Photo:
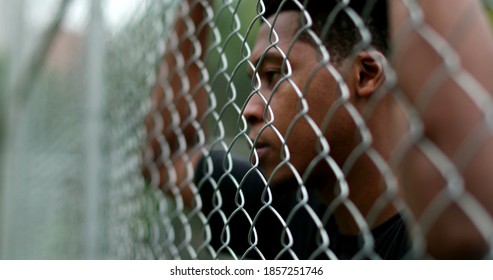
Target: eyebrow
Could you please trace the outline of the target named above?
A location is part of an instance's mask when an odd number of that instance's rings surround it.
[[[285,59],[275,48],[271,48],[268,52],[264,52],[252,63],[257,71],[258,73],[258,69],[261,69],[263,64],[267,62],[277,62],[281,63]],[[256,72],[250,67],[248,67],[247,72],[247,73],[250,78],[253,76],[253,72]],[[258,64],[261,63],[260,65]]]

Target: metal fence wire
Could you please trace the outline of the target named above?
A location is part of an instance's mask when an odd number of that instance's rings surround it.
[[[40,67],[23,72],[22,61],[50,65],[49,55],[39,50],[31,57],[13,53],[10,63],[1,67],[19,74],[6,74],[3,125],[3,171],[2,256],[8,258],[227,259],[357,259],[490,258],[493,241],[493,116],[492,81],[493,33],[491,27],[491,1],[457,0],[449,1],[387,0],[257,0],[165,0],[140,2],[133,17],[112,34],[102,29],[106,6],[92,2],[84,58],[69,75]],[[46,32],[43,42],[54,43],[54,33]],[[61,1],[62,14],[69,1]],[[66,80],[77,80],[75,88]],[[84,81],[76,79],[83,72]],[[37,80],[26,85],[19,82]]]

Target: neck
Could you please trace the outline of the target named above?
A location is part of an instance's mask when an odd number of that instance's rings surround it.
[[[398,211],[391,201],[385,199],[386,184],[384,183],[380,172],[374,164],[372,160],[365,155],[355,163],[346,177],[346,186],[343,186],[335,181],[317,189],[318,194],[323,201],[330,207],[334,207],[334,216],[341,233],[349,235],[357,235],[361,233],[361,228],[354,217],[357,215],[361,215],[372,229],[383,223],[396,214]]]

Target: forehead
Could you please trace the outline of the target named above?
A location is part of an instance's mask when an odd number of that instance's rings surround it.
[[[287,47],[291,42],[294,36],[300,27],[300,13],[296,11],[286,11],[279,13],[276,19],[275,14],[268,19],[269,24],[263,23],[260,28],[258,33],[252,55],[252,60],[255,61],[260,57],[273,42],[279,41],[278,46],[282,49],[286,50]]]

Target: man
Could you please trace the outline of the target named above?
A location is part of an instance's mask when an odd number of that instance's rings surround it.
[[[193,209],[193,200],[211,203],[202,207],[219,239],[208,238],[218,251],[241,249],[240,255],[252,257],[251,252],[270,251],[269,244],[277,238],[261,238],[262,232],[276,221],[281,221],[278,230],[284,238],[269,257],[338,258],[387,258],[422,257],[420,250],[437,257],[482,257],[488,249],[486,238],[490,224],[478,222],[471,213],[490,214],[493,206],[483,195],[491,191],[487,184],[471,181],[482,175],[480,167],[489,166],[491,135],[483,136],[479,154],[475,151],[457,174],[465,179],[462,192],[453,197],[431,156],[424,152],[423,143],[433,143],[437,150],[453,157],[470,135],[469,126],[488,128],[481,108],[468,104],[461,109],[453,105],[463,101],[468,89],[453,87],[454,79],[445,80],[436,92],[452,90],[455,96],[445,98],[444,109],[434,103],[420,112],[424,129],[411,137],[406,134],[407,124],[414,125],[401,98],[406,96],[417,109],[422,104],[419,97],[428,78],[443,60],[427,61],[427,57],[437,58],[438,50],[429,47],[430,41],[417,30],[411,29],[410,39],[403,40],[393,47],[394,65],[398,78],[397,84],[402,92],[390,91],[396,82],[387,79],[387,1],[373,1],[373,6],[363,1],[351,1],[348,7],[337,1],[319,1],[311,0],[302,8],[298,1],[266,1],[266,12],[250,60],[252,66],[250,73],[255,86],[242,112],[250,127],[249,135],[255,149],[252,159],[253,167],[243,166],[227,154],[201,157],[198,152],[181,153],[173,162],[174,186],[159,182],[160,186],[171,191]],[[466,38],[465,42],[483,41],[485,47],[475,53],[491,54],[493,47],[480,8],[475,1],[458,0],[458,6],[478,17],[467,18],[481,29]],[[442,13],[446,1],[435,1],[435,4],[421,3],[425,14],[441,20],[425,22],[437,28],[437,38],[451,30],[438,24],[444,22],[447,27],[459,23],[462,10],[454,7],[452,12]],[[390,1],[389,8],[393,38],[403,33],[401,26],[408,15],[401,1]],[[407,232],[402,217],[402,200],[417,219],[417,223],[408,223],[407,228],[423,230],[412,239],[425,242],[410,255]],[[486,76],[488,65],[479,66],[466,59],[465,65],[485,88],[492,88]],[[447,129],[447,120],[433,113],[442,110],[453,111],[461,129]],[[198,166],[196,187],[191,182],[191,172],[184,160]],[[443,199],[448,204],[440,208],[433,207],[440,193],[451,195]],[[160,166],[158,179],[169,178],[169,169]],[[392,172],[390,161],[401,173],[399,177]],[[299,239],[311,239],[319,239],[300,245]],[[192,85],[194,77],[189,70],[188,75]],[[425,68],[414,64],[421,60]],[[423,71],[409,73],[410,69],[419,69]],[[426,173],[421,172],[423,163],[427,168]],[[221,170],[223,158],[227,168]],[[149,124],[148,131],[157,132]],[[262,176],[256,175],[258,168],[262,171]],[[434,213],[427,213],[425,209],[434,209]],[[475,210],[472,202],[481,206]],[[236,224],[237,217],[245,218]],[[277,209],[288,210],[278,214]],[[404,200],[397,194],[402,191]],[[157,93],[163,89],[158,84]],[[320,218],[325,214],[331,219]],[[199,88],[196,98],[201,96]]]
[[[314,190],[327,205],[340,204],[332,210],[338,229],[342,235],[356,237],[366,231],[366,236],[372,236],[368,228],[377,229],[381,225],[389,229],[398,229],[390,235],[402,237],[397,240],[400,254],[406,253],[405,236],[400,230],[404,228],[395,206],[388,202],[379,209],[372,221],[361,223],[358,219],[365,220],[375,203],[385,193],[386,185],[382,186],[381,171],[369,154],[364,151],[359,155],[354,154],[355,149],[360,145],[368,144],[359,134],[361,129],[369,129],[373,138],[372,144],[380,155],[388,155],[392,148],[392,141],[388,135],[388,128],[380,126],[391,113],[391,100],[383,100],[364,128],[357,123],[363,121],[360,114],[384,83],[384,54],[387,45],[386,38],[385,1],[380,1],[371,14],[371,19],[367,21],[372,34],[373,51],[359,50],[353,55],[353,50],[361,40],[360,32],[344,10],[336,16],[322,45],[317,44],[318,37],[307,32],[298,34],[303,21],[299,6],[291,1],[283,5],[279,14],[275,15],[278,5],[268,6],[265,16],[269,21],[261,26],[251,58],[252,64],[256,66],[259,90],[252,95],[243,112],[250,126],[250,136],[254,141],[260,167],[272,188],[281,188],[285,185],[303,185],[310,190]],[[335,7],[334,2],[312,1],[305,7],[313,22],[312,30],[316,34],[320,34]],[[360,1],[350,6],[361,14],[365,5],[365,1]],[[353,153],[353,163],[349,163],[349,157]],[[395,223],[385,224],[387,220],[395,220]],[[343,197],[344,192],[350,193],[347,197]],[[289,78],[285,78],[289,68]]]

